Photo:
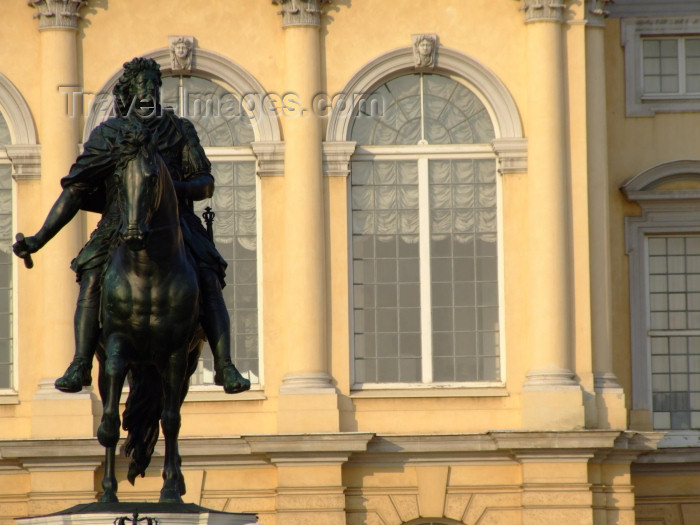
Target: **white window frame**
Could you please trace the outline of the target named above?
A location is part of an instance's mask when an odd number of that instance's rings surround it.
[[[624,18],[621,23],[621,43],[624,48],[625,62],[625,81],[626,113],[627,117],[649,117],[661,112],[675,112],[700,111],[700,93],[656,94],[645,94],[643,87],[643,39],[648,38],[672,38],[700,37],[700,16],[696,17],[687,16],[682,18],[674,17],[644,17]],[[685,54],[679,57],[679,76],[683,74]],[[685,83],[684,76],[681,82]],[[679,77],[679,87],[681,81]]]
[[[18,259],[13,259],[12,272],[12,299],[11,306],[12,316],[11,331],[12,335],[11,362],[12,371],[10,388],[0,389],[0,405],[5,404],[15,404],[18,402],[17,398],[19,381],[17,336],[19,328],[18,323],[18,295],[17,291],[18,275]],[[13,177],[11,184],[12,187],[11,192],[12,197],[11,201],[12,211],[12,232],[16,232],[17,216],[17,193],[16,182]],[[12,163],[5,148],[0,148],[0,165],[12,166]]]
[[[435,160],[493,160],[496,179],[497,197],[497,247],[498,269],[499,325],[499,356],[500,378],[496,381],[444,382],[433,382],[432,377],[432,327],[430,316],[432,309],[430,267],[429,244],[424,237],[425,233],[430,231],[428,189],[422,187],[419,191],[420,252],[421,330],[421,356],[422,382],[358,383],[355,378],[354,319],[352,228],[352,219],[348,219],[348,265],[349,273],[348,284],[350,336],[350,363],[351,391],[422,389],[429,388],[454,389],[458,388],[477,389],[504,388],[506,381],[506,343],[504,278],[503,228],[502,183],[501,177],[497,171],[497,156],[490,145],[374,145],[358,147],[355,153],[352,157],[352,161],[415,161],[418,166],[419,186],[427,186],[429,162]],[[347,194],[349,215],[352,213],[351,193],[348,189]]]
[[[641,216],[625,217],[626,241],[626,251],[629,262],[632,387],[632,409],[653,412],[651,380],[651,358],[650,339],[647,335],[650,328],[647,238],[654,235],[669,236],[673,235],[700,234],[700,190],[655,190],[659,186],[669,182],[700,178],[700,160],[686,160],[666,163],[649,169],[634,177],[621,188],[628,199],[638,203],[642,209]]]

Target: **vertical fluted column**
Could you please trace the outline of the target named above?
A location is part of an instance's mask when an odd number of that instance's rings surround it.
[[[76,34],[80,8],[87,2],[72,0],[35,0],[29,3],[38,10],[35,15],[39,20],[41,47],[41,82],[40,139],[42,147],[41,198],[42,206],[41,215],[45,216],[61,191],[60,179],[66,175],[78,152],[79,134],[79,115],[74,115],[66,99],[66,91],[79,83]],[[58,395],[53,386],[54,379],[64,372],[74,353],[73,318],[78,289],[70,263],[82,246],[82,227],[78,216],[37,254],[37,270],[42,274],[43,288],[41,297],[42,311],[41,323],[42,341],[41,354],[37,362],[41,370],[37,399],[54,398]],[[38,436],[50,430],[56,432],[45,419],[55,413],[56,407],[41,409],[37,404],[33,414],[38,423],[32,427],[34,434]],[[80,425],[70,425],[64,420],[60,426],[71,434],[80,433]]]
[[[338,423],[337,402],[334,395],[320,402],[319,395],[336,393],[330,383],[327,341],[327,314],[322,146],[322,121],[311,111],[313,99],[321,90],[320,16],[321,0],[278,0],[284,19],[285,45],[285,91],[296,96],[301,107],[285,113],[284,122],[285,157],[285,241],[284,245],[287,367],[280,390],[280,431],[292,431],[313,428],[317,431],[337,430]],[[326,415],[314,414],[313,406],[318,408]],[[306,401],[298,396],[312,396]],[[304,412],[302,404],[311,409]]]
[[[571,219],[566,120],[566,70],[564,65],[562,25],[566,7],[556,0],[525,0],[524,5],[527,30],[529,150],[528,171],[529,204],[529,274],[531,299],[529,311],[531,366],[523,387],[523,427],[529,428],[568,429],[582,426],[584,418],[581,390],[572,373],[573,335],[572,251],[570,229]]]
[[[607,141],[604,18],[606,14],[604,7],[609,0],[587,0],[586,47],[586,67],[588,172],[591,292],[591,313],[594,380],[599,428],[626,428],[626,415],[624,394],[613,371],[612,324],[612,299],[609,200],[608,157]]]

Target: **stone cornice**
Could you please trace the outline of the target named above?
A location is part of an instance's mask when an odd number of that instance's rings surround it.
[[[525,23],[542,21],[555,22],[563,22],[564,18],[564,13],[566,9],[566,0],[522,0],[522,5],[521,10],[525,11]]]
[[[5,147],[8,157],[12,163],[13,171],[13,178],[18,181],[31,180],[36,180],[40,179],[41,167],[41,146],[37,144],[12,144]]]
[[[279,14],[283,14],[283,27],[302,26],[311,26],[316,27],[320,26],[320,16],[322,12],[321,8],[323,4],[332,2],[332,0],[272,0],[272,3],[281,7]]]
[[[89,3],[87,0],[29,0],[28,5],[37,9],[34,17],[39,19],[39,29],[58,29],[77,30],[78,24],[78,19],[82,18],[78,11]]]
[[[356,148],[356,142],[323,142],[323,170],[325,176],[331,176],[346,177],[350,172],[350,159]]]
[[[284,142],[278,141],[256,141],[251,144],[253,151],[257,158],[257,173],[259,177],[280,176],[284,176],[284,154],[285,146]]]

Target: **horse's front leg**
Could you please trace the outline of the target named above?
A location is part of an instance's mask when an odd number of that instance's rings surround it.
[[[119,402],[127,368],[125,359],[123,346],[117,338],[111,338],[108,342],[106,350],[106,359],[100,370],[100,389],[103,405],[103,416],[97,431],[97,439],[105,448],[105,461],[104,476],[102,482],[103,493],[99,502],[118,502],[117,493],[117,482],[115,472],[115,456],[120,430]]]
[[[161,422],[165,444],[165,450],[163,474],[164,482],[159,501],[170,503],[182,503],[181,496],[185,494],[185,484],[181,469],[181,460],[178,448],[178,437],[181,424],[180,403],[181,391],[184,386],[187,364],[186,351],[184,348],[170,356],[167,367],[163,372],[163,382],[165,393],[164,407],[161,417]]]

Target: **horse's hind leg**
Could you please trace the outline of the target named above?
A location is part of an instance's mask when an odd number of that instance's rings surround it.
[[[178,437],[181,423],[180,406],[181,391],[185,383],[187,364],[186,353],[184,349],[171,355],[166,369],[163,373],[163,383],[165,391],[165,400],[164,407],[161,417],[161,422],[165,443],[165,452],[163,474],[164,482],[159,502],[182,503],[181,495],[185,494],[184,478],[180,469],[181,460],[178,449]]]
[[[103,416],[97,432],[98,441],[105,447],[105,470],[102,482],[103,494],[100,499],[101,502],[117,502],[117,482],[115,472],[115,452],[119,437],[120,422],[119,413],[119,401],[126,373],[126,363],[123,357],[122,345],[114,338],[108,342],[106,359],[104,363],[100,363],[100,389],[103,405]]]

